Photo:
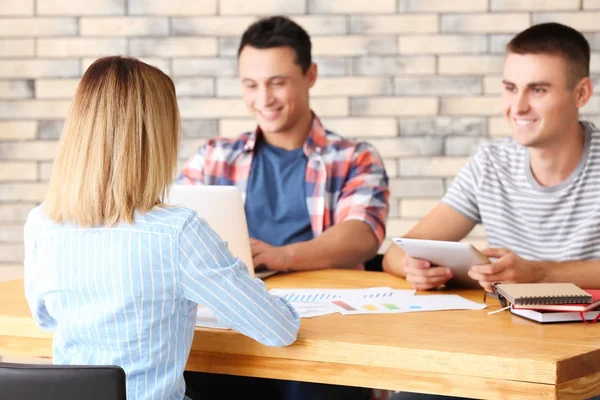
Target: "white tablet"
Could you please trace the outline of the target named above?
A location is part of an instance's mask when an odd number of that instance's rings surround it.
[[[455,284],[464,287],[482,289],[478,282],[469,277],[468,272],[473,265],[487,264],[491,261],[470,244],[461,242],[440,241],[415,239],[397,238],[393,238],[394,243],[402,249],[407,254],[411,257],[429,261],[432,265],[448,267],[453,271],[454,277],[448,283],[453,285]]]

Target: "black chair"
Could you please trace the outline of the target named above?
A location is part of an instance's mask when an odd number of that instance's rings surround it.
[[[378,253],[375,257],[365,262],[364,263],[365,270],[370,271],[383,272],[382,262],[383,260],[383,255]]]
[[[6,363],[0,363],[0,398],[10,400],[30,400],[34,399],[47,400],[126,400],[125,372],[119,366],[77,366],[55,365],[41,365]]]

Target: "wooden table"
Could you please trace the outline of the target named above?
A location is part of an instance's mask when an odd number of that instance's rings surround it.
[[[504,312],[489,316],[486,312],[498,308],[496,299],[489,299],[487,311],[452,311],[378,315],[332,315],[302,320],[298,339],[294,345],[283,348],[268,348],[233,331],[197,329],[187,367],[191,370],[328,383],[492,399],[518,398],[579,399],[600,394],[600,324],[588,325],[581,323],[542,325]],[[0,283],[0,355],[51,357],[51,336],[36,327],[29,313],[23,294],[22,281]],[[384,273],[330,270],[273,276],[266,281],[269,287],[355,288],[381,286],[408,288],[407,282]],[[482,302],[483,291],[465,290],[453,292],[475,301]]]

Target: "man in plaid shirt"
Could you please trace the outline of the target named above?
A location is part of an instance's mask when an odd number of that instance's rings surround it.
[[[252,242],[252,252],[255,266],[264,266],[273,270],[300,270],[356,267],[375,255],[385,235],[385,226],[388,210],[388,180],[382,160],[373,146],[364,142],[352,142],[325,129],[308,105],[308,90],[314,84],[317,74],[316,65],[310,60],[310,40],[302,28],[291,21],[281,18],[270,18],[256,28],[266,30],[255,32],[249,29],[240,46],[239,65],[243,88],[243,98],[259,125],[254,131],[243,134],[235,140],[223,138],[212,139],[185,163],[178,183],[214,185],[236,185],[246,196],[246,210]],[[254,168],[253,161],[266,147],[273,153],[283,159],[295,151],[297,157],[291,161],[296,167],[307,165],[300,173],[300,181],[292,181],[303,200],[294,202],[297,206],[307,208],[304,212],[309,231],[310,240],[296,241],[292,239],[277,246],[254,237],[253,232],[253,211],[261,212],[258,208],[286,205],[272,199],[278,196],[289,201],[285,193],[278,193],[276,189],[290,190],[279,181],[270,186],[268,178],[254,183],[252,174],[265,171]],[[279,44],[273,40],[273,30],[287,28],[286,24],[302,30],[308,43],[308,55],[297,54],[302,50]],[[261,203],[252,208],[253,194],[264,193]],[[281,231],[277,223],[272,223],[270,230]],[[287,232],[277,234],[290,236]],[[256,44],[261,39],[267,42]]]
[[[309,105],[309,90],[317,79],[317,66],[311,61],[311,45],[309,35],[298,25],[284,16],[261,19],[249,27],[244,34],[238,51],[239,73],[242,84],[244,102],[258,123],[254,131],[243,134],[234,140],[219,138],[211,140],[186,162],[178,181],[185,184],[236,185],[245,195],[245,209],[248,222],[254,266],[281,271],[294,271],[333,268],[358,268],[365,261],[375,256],[385,236],[385,225],[388,212],[388,180],[382,160],[373,146],[365,142],[355,143],[325,129]],[[259,393],[261,398],[304,399],[368,399],[369,389],[307,383],[264,380]],[[246,398],[248,389],[243,380],[256,390],[258,379],[204,375],[205,384],[200,383],[200,374],[185,373],[188,387],[197,386],[205,398]],[[226,392],[218,388],[217,379],[222,379]],[[206,394],[207,387],[214,391]]]

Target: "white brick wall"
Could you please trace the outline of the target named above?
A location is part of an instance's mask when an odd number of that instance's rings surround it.
[[[422,33],[433,33],[438,31],[439,18],[437,14],[423,14],[405,15],[397,14],[399,15],[355,16],[350,16],[350,32],[356,34],[398,34],[405,33],[409,34]],[[368,2],[363,3],[368,5]]]
[[[21,140],[34,139],[37,137],[37,133],[38,127],[36,122],[26,121],[0,121],[0,140]]]
[[[241,100],[235,55],[242,31],[260,15],[287,13],[312,35],[314,57],[319,66],[319,79],[312,91],[312,105],[327,127],[343,135],[371,142],[382,154],[390,179],[391,192],[388,237],[405,233],[436,204],[457,172],[482,141],[511,134],[501,114],[500,100],[504,45],[517,32],[537,22],[556,21],[567,23],[585,32],[592,46],[592,72],[597,83],[600,70],[600,0],[347,0],[105,0],[0,0],[0,273],[17,275],[22,258],[21,231],[28,211],[43,199],[63,121],[81,74],[99,55],[130,54],[159,67],[174,78],[180,99],[183,138],[180,156],[181,162],[211,135],[232,137],[255,126]],[[600,100],[595,96],[585,111],[586,117],[600,122]],[[477,227],[467,240],[480,246],[485,245],[485,233]]]
[[[38,99],[71,99],[74,94],[80,79],[39,79],[35,81],[35,94]]]
[[[0,15],[13,16],[28,16],[34,14],[34,6],[35,0],[25,0],[21,1],[5,0],[0,0]]]
[[[317,14],[321,13],[326,14],[342,14],[346,13],[351,14],[356,13],[365,14],[394,13],[396,10],[396,0],[377,0],[367,2],[363,0],[330,0],[326,1],[318,0],[308,0],[308,9],[311,14]]]
[[[32,81],[24,80],[13,80],[9,81],[0,81],[0,98],[5,99],[10,99],[29,98],[33,97],[33,88]]]
[[[73,36],[77,35],[78,29],[77,18],[48,18],[41,17],[37,18],[0,18],[0,37],[25,37],[29,36],[33,37],[48,36]],[[0,10],[4,7],[0,0]]]
[[[323,118],[322,121],[327,128],[335,132],[344,132],[344,136],[356,138],[364,138],[371,137],[375,138],[386,137],[396,137],[398,131],[396,119],[394,118],[372,118],[348,117],[346,118]]]
[[[10,162],[0,161],[0,181],[37,181],[37,162]],[[6,237],[5,226],[0,229],[0,242],[2,241],[2,237]]]
[[[0,39],[0,58],[10,58],[33,57],[35,52],[35,43],[33,39]]]
[[[216,14],[218,2],[217,0],[204,0],[200,1],[188,0],[128,0],[128,13],[131,15],[167,15],[171,16],[186,15],[212,15]]]
[[[566,12],[562,13],[539,13],[533,14],[533,23],[539,23],[555,21],[568,25],[583,32],[593,32],[597,30],[597,21],[600,16],[600,12],[588,12],[584,13],[576,12]]]
[[[353,98],[352,103],[353,115],[384,116],[394,115],[419,116],[436,115],[438,111],[438,99],[434,97],[377,97]]]
[[[155,57],[207,57],[216,56],[218,47],[216,38],[179,37],[171,37],[169,38],[139,38],[130,39],[129,43],[131,55],[138,57],[148,56]]]
[[[299,14],[304,14],[306,11],[306,1],[274,0],[255,0],[251,1],[243,0],[219,0],[219,11],[221,15],[260,15],[281,14],[283,13],[292,15]]]
[[[474,75],[479,76],[489,74],[498,74],[502,73],[504,58],[503,56],[495,55],[483,55],[444,55],[438,57],[438,73],[441,75]]]
[[[37,15],[57,15],[61,16],[70,15],[76,16],[85,15],[122,15],[125,11],[125,0],[35,0]]]
[[[485,33],[516,33],[528,27],[530,18],[529,14],[525,13],[513,14],[504,13],[500,14],[449,14],[441,17],[441,32]]]
[[[167,17],[111,17],[107,18],[99,17],[84,17],[80,19],[80,34],[83,36],[114,36],[118,37],[139,36],[166,36],[169,32],[169,21]]]
[[[412,12],[416,11],[425,12],[464,12],[487,11],[488,7],[488,0],[454,0],[450,1],[444,0],[399,0],[399,11],[404,12]]]
[[[412,35],[400,36],[398,39],[398,48],[400,54],[435,54],[476,53],[485,52],[487,48],[487,38],[483,35],[452,35],[448,34],[442,35]]]
[[[554,11],[559,10],[579,10],[581,2],[581,0],[502,0],[491,0],[491,11],[541,11],[550,10]],[[584,0],[584,5],[587,1],[589,0]]]
[[[58,77],[75,77],[80,75],[80,67],[77,59],[45,59],[37,58],[35,59],[10,59],[8,60],[0,59],[0,79],[31,78]]]
[[[361,36],[351,35],[353,36],[323,36],[313,37],[312,42],[312,51],[314,56],[354,56],[372,54],[396,54],[396,39],[392,36],[384,36],[380,35],[374,36],[369,35]]]

